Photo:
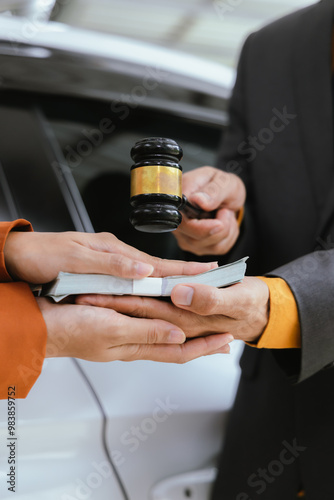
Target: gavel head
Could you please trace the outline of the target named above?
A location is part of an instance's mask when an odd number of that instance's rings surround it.
[[[130,203],[133,208],[130,215],[130,222],[139,231],[155,233],[160,233],[175,230],[181,222],[182,216],[179,210],[183,203],[182,192],[182,167],[178,164],[183,155],[182,149],[174,140],[166,138],[146,138],[137,142],[131,150],[131,156],[134,162],[131,168],[131,194]]]

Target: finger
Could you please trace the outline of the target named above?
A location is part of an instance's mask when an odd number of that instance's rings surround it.
[[[212,353],[210,354],[230,354],[230,345],[227,345],[223,347]]]
[[[218,266],[216,262],[203,263],[195,262],[173,261],[161,259],[151,256],[132,247],[120,241],[115,237],[108,233],[101,233],[97,235],[84,235],[90,238],[84,240],[88,247],[83,246],[81,241],[72,258],[72,262],[78,270],[68,272],[81,272],[105,274],[112,274],[127,278],[141,278],[149,275],[156,276],[162,276],[179,275],[183,274],[190,275],[202,273]],[[92,240],[92,236],[99,238]],[[81,271],[84,265],[86,270]]]
[[[234,327],[234,321],[229,318],[212,316],[204,316],[196,314],[190,311],[186,311],[169,302],[161,301],[152,298],[133,296],[88,295],[78,297],[75,301],[79,304],[88,304],[104,308],[108,308],[125,315],[138,318],[153,319],[159,319],[172,324],[178,327],[185,333],[187,338],[209,335],[215,333],[226,333],[231,331]]]
[[[197,324],[195,316],[191,313],[176,307],[171,303],[150,298],[145,297],[131,296],[94,295],[93,295],[83,295],[76,298],[76,304],[96,306],[102,308],[108,308],[127,316],[149,320],[154,319],[159,319],[174,325],[187,334],[190,330],[192,336],[203,334],[203,326]]]
[[[107,274],[121,277],[129,279],[138,279],[146,277],[152,274],[154,270],[154,268],[152,264],[147,263],[134,260],[120,253],[113,253],[94,251],[88,248],[81,247],[78,256],[71,260],[72,264],[70,272],[76,273],[101,274]]]
[[[179,315],[184,313],[170,303],[151,298],[145,297],[125,295],[119,296],[111,295],[87,294],[85,295],[79,295],[76,299],[76,304],[89,305],[93,305],[97,307],[112,309],[127,315],[140,318],[150,318],[155,317],[161,319],[165,319],[171,316],[173,308]]]
[[[198,241],[188,237],[181,234],[177,234],[179,235],[175,235],[178,245],[182,250],[186,251],[198,256],[215,255],[222,255],[224,252],[221,250],[224,249],[225,239],[216,243],[214,240],[212,245],[203,245],[203,243],[198,243]]]
[[[201,190],[207,183],[212,177],[215,170],[215,168],[210,166],[202,166],[204,167],[197,168],[188,172],[184,173],[182,179],[182,188],[183,192],[188,198],[193,193]]]
[[[199,191],[191,193],[189,197],[190,202],[194,203],[200,206],[203,210],[210,211],[214,210],[220,207],[225,206],[233,210],[238,210],[243,206],[245,199],[245,188],[241,180],[236,175],[215,169],[208,175],[206,184]]]
[[[182,344],[186,339],[184,332],[176,326],[169,322],[158,319],[153,319],[131,318],[120,314],[120,320],[118,326],[118,344],[150,344]]]
[[[119,313],[114,310],[108,310],[107,308],[95,307],[85,307],[86,311],[92,323],[91,327],[96,331],[99,336],[100,330],[105,333],[107,341],[110,341],[110,346],[128,344],[140,344],[183,343],[186,339],[184,332],[177,326],[171,322],[159,319],[151,319],[131,317]]]
[[[177,230],[172,233],[176,236],[181,234],[190,238],[195,241],[199,244],[206,238],[210,237],[211,235],[224,230],[223,222],[217,219],[190,219],[183,217],[183,220]]]
[[[225,229],[220,233],[218,233],[209,239],[210,238],[203,238],[201,242],[184,235],[181,233],[175,234],[175,237],[178,243],[178,245],[182,250],[187,251],[199,256],[208,255],[223,255],[231,249],[238,238],[240,232],[237,223],[231,229],[228,235],[224,238]],[[206,244],[209,240],[210,244]]]
[[[48,332],[48,338],[52,337],[54,341],[65,335],[66,339],[64,346],[70,350],[70,356],[77,357],[78,352],[96,351],[101,348],[106,349],[126,344],[162,344],[179,344],[185,342],[185,334],[181,329],[170,322],[158,319],[141,319],[125,316],[114,310],[110,310],[105,308],[80,305],[60,304],[51,304],[39,301],[39,305],[46,323]]]
[[[176,285],[173,289],[171,295],[172,302],[177,306],[203,316],[220,315],[236,319],[243,314],[244,310],[250,308],[254,302],[252,295],[245,287],[243,282],[226,288],[220,289],[211,286],[198,284],[186,285]]]
[[[194,275],[202,273],[215,268],[218,266],[218,262],[210,262],[206,263],[194,262],[172,261],[155,258],[152,262],[154,269],[152,276],[162,277],[166,276],[185,275]]]
[[[124,361],[132,361],[138,359],[162,362],[182,364],[203,356],[209,355],[221,349],[234,339],[230,334],[218,334],[191,340],[181,345],[156,345],[152,346],[148,345],[143,345],[123,346],[119,348],[115,348],[114,352],[110,353],[113,359],[120,359]]]
[[[188,219],[183,222],[175,232],[175,236],[181,234],[190,238],[194,241],[195,239],[198,248],[207,246],[208,247],[218,243],[227,237],[231,231],[237,224],[235,213],[227,209],[222,209],[217,212],[217,219]]]
[[[138,250],[122,242],[112,235],[105,233],[101,234],[110,241],[107,237],[112,236],[112,241],[116,241],[116,245],[114,242],[113,251],[131,259],[152,265],[154,269],[153,276],[166,276],[184,274],[188,275],[197,274],[218,267],[216,262],[201,263],[197,262],[187,262],[179,260],[170,260],[158,258]]]
[[[71,308],[78,308],[76,321],[72,324],[77,324],[82,326],[77,328],[77,333],[80,337],[82,331],[89,332],[89,335],[94,334],[97,342],[99,340],[103,341],[106,348],[128,344],[182,344],[186,339],[184,332],[177,326],[170,322],[159,319],[149,319],[130,317],[118,313],[117,311],[99,307],[79,306],[71,306]]]
[[[229,220],[228,223],[230,224],[227,230],[221,233],[215,234],[215,240],[211,240],[210,244],[202,248],[201,249],[201,255],[223,255],[230,251],[239,237],[240,231],[239,225],[234,215],[228,216]],[[205,240],[209,242],[209,239]],[[231,214],[233,212],[228,212]]]

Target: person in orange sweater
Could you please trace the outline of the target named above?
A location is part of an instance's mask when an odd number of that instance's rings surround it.
[[[53,304],[50,300],[34,296],[28,284],[41,284],[51,281],[62,271],[78,273],[102,273],[137,279],[150,275],[163,276],[174,274],[194,274],[208,270],[216,265],[162,260],[143,253],[123,243],[110,233],[90,234],[70,232],[64,233],[33,233],[30,223],[21,219],[13,222],[0,222],[0,304],[1,324],[0,347],[0,400],[8,397],[8,387],[15,386],[17,398],[25,398],[40,374],[45,357],[58,357],[67,356],[96,361],[101,361],[146,359],[169,362],[185,362],[196,357],[216,352],[228,352],[228,344],[233,338],[228,334],[206,339],[195,339],[184,344],[185,336],[183,330],[167,321],[131,318],[106,309],[72,304]]]

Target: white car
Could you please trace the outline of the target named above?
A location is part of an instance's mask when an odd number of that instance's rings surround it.
[[[51,23],[34,25],[31,21],[0,16],[0,218],[5,221],[24,216],[40,231],[77,230],[81,231],[108,230],[138,247],[165,257],[179,256],[173,237],[136,233],[127,221],[130,150],[136,140],[149,136],[165,136],[175,138],[184,149],[184,170],[213,162],[221,133],[227,123],[226,104],[235,77],[232,70],[178,53],[121,38],[86,32]],[[129,363],[96,363],[73,359],[50,359],[45,361],[42,373],[26,400],[15,400],[16,413],[15,477],[11,476],[10,462],[11,444],[8,428],[8,401],[0,401],[0,496],[2,500],[13,499],[13,486],[16,500],[153,500],[208,499],[224,437],[225,422],[234,400],[239,376],[238,360],[241,345],[232,344],[232,355],[207,356],[182,366],[140,361]]]

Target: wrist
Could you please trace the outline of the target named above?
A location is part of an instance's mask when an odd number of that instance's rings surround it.
[[[270,313],[270,291],[267,283],[256,277],[244,277],[244,282],[251,285],[251,295],[250,302],[248,305],[248,315],[245,327],[243,329],[240,335],[240,339],[252,346],[257,346],[268,325]]]
[[[46,325],[47,333],[47,337],[45,358],[50,358],[63,356],[63,357],[67,355],[64,348],[66,347],[67,341],[66,337],[62,335],[62,305],[54,304],[47,298],[37,297],[36,300]]]

